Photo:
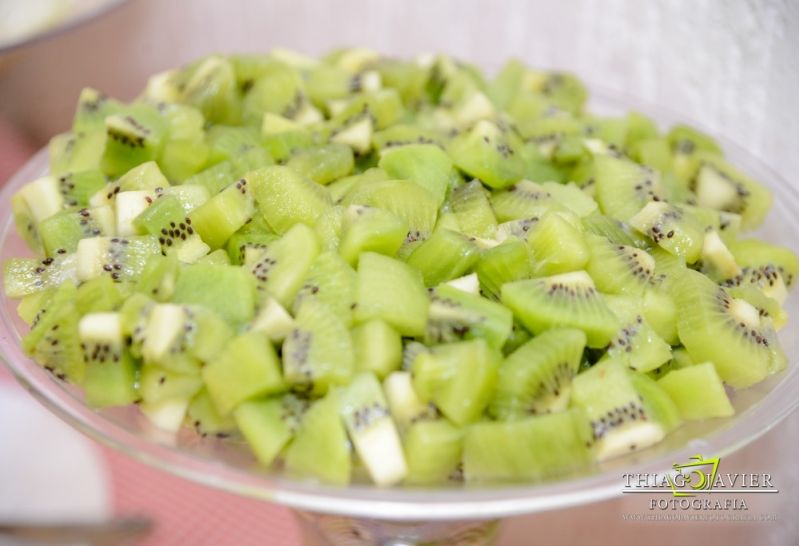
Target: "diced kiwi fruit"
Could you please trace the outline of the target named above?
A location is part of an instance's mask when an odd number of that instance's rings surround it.
[[[185,213],[185,209],[177,197],[170,195],[162,195],[133,219],[132,226],[140,231],[157,237],[163,254],[174,253],[180,261],[190,263],[195,261],[208,253],[210,248],[198,235]]]
[[[304,280],[319,252],[319,244],[313,230],[304,224],[297,224],[291,228],[278,240],[268,245],[265,250],[257,254],[253,262],[247,266],[254,277],[259,299],[263,300],[267,297],[274,297],[285,307],[289,307],[301,288]]]
[[[405,433],[403,439],[403,446],[407,468],[406,482],[412,484],[430,484],[446,482],[451,476],[455,476],[461,460],[463,445],[463,431],[443,418],[438,420],[420,421],[412,424]]]
[[[355,450],[375,483],[380,486],[392,485],[402,480],[408,472],[398,431],[389,411],[383,390],[377,378],[371,372],[361,372],[352,378],[351,383],[339,394],[339,410]]]
[[[423,352],[416,357],[412,366],[414,387],[422,400],[432,402],[449,419],[459,426],[477,420],[489,404],[496,380],[497,368],[501,360],[501,354],[481,339],[467,340],[435,346],[428,352]]]
[[[205,438],[211,435],[220,439],[224,439],[238,434],[237,426],[234,418],[230,415],[222,415],[218,412],[206,390],[201,390],[191,399],[186,411],[186,419],[200,437]]]
[[[383,378],[401,367],[402,361],[402,340],[400,334],[387,323],[377,318],[363,323],[352,329],[352,333],[355,367],[357,371],[371,371],[379,378]]]
[[[698,156],[699,165],[692,183],[692,188],[696,196],[696,202],[698,206],[740,214],[742,218],[742,223],[745,228],[752,229],[761,224],[771,205],[772,198],[768,190],[736,169],[719,156],[711,153],[703,153]]]
[[[355,320],[358,323],[377,318],[384,320],[404,336],[420,336],[425,334],[427,322],[429,302],[421,274],[403,262],[371,252],[366,252],[360,255],[356,287]]]
[[[331,201],[324,188],[303,177],[288,167],[272,166],[251,173],[254,194],[259,209],[272,229],[279,234],[286,232],[290,227],[297,223],[313,224],[331,205]]]
[[[127,405],[138,399],[136,384],[137,367],[125,346],[119,313],[110,312],[84,314],[78,325],[78,335],[85,365],[83,384],[87,400],[91,405],[98,406]]]
[[[654,273],[655,261],[646,251],[635,247],[613,243],[604,237],[591,235],[586,237],[590,251],[590,257],[586,266],[586,270],[593,280],[600,291],[607,293],[618,293],[641,294],[648,285],[650,279]]]
[[[435,230],[431,236],[419,245],[414,248],[406,260],[408,264],[421,272],[426,286],[434,286],[438,284],[461,276],[468,272],[478,260],[480,256],[479,250],[469,237],[459,232],[444,228],[440,228]]]
[[[309,408],[309,402],[292,394],[287,394],[282,396],[277,396],[245,401],[236,408],[233,415],[239,429],[244,436],[257,459],[260,463],[267,466],[271,464],[293,437]],[[329,412],[335,415],[335,409]],[[317,409],[316,415],[320,414]]]
[[[547,330],[523,344],[509,355],[499,367],[496,387],[490,407],[491,414],[501,420],[514,420],[537,414],[558,412],[568,407],[572,379],[576,375],[582,358],[586,340],[585,334],[581,330],[563,328]]]
[[[469,481],[545,480],[590,469],[591,463],[651,446],[685,421],[732,415],[733,389],[744,389],[787,367],[776,332],[789,320],[784,308],[799,271],[799,260],[792,250],[746,234],[764,221],[772,200],[767,189],[735,167],[712,136],[683,124],[661,130],[643,113],[599,117],[585,109],[586,90],[574,75],[533,69],[513,59],[490,81],[474,65],[441,54],[403,61],[363,48],[346,48],[317,60],[285,49],[266,54],[213,55],[151,77],[139,98],[127,105],[90,88],[81,91],[71,130],[50,139],[49,172],[22,185],[9,201],[13,222],[31,252],[4,263],[5,296],[21,299],[16,312],[29,327],[21,347],[58,380],[74,382],[91,406],[136,405],[155,428],[248,444],[257,462],[294,478],[340,485],[369,480],[381,486]]]
[[[607,360],[578,375],[573,382],[571,404],[585,410],[591,425],[591,440],[598,459],[604,460],[623,453],[648,447],[660,441],[680,419],[673,401],[650,378],[628,370],[621,364],[612,360]]]
[[[430,144],[414,144],[390,148],[381,153],[379,165],[391,178],[412,180],[427,190],[438,200],[439,204],[443,203],[447,193],[452,170],[452,162],[448,155],[437,146]]]
[[[430,345],[466,339],[483,338],[493,349],[501,349],[510,335],[512,324],[512,312],[502,305],[476,294],[470,294],[452,286],[442,285],[431,290],[429,310],[425,341]]]
[[[595,213],[587,216],[581,219],[583,226],[587,232],[607,238],[610,242],[623,245],[630,246],[647,250],[652,247],[652,242],[645,236],[641,234],[626,223],[611,217],[601,214]]]
[[[479,280],[481,288],[484,292],[498,300],[501,293],[501,287],[506,283],[531,278],[533,273],[530,255],[527,245],[521,240],[516,238],[511,238],[499,245],[483,252],[475,267]]]
[[[586,415],[575,409],[548,415],[528,417],[514,421],[487,421],[474,424],[467,428],[464,435],[463,458],[464,475],[468,481],[487,481],[540,480],[561,475],[584,468],[589,462],[591,455],[586,444],[590,436]]]
[[[577,217],[569,218],[568,213],[548,212],[530,229],[527,239],[531,252],[534,276],[544,276],[570,272],[584,269],[588,262],[591,254],[582,233],[582,227]]]
[[[299,392],[324,393],[333,386],[346,384],[351,377],[354,369],[354,354],[351,336],[346,325],[330,306],[320,301],[310,299],[303,302],[295,316],[295,326],[287,336],[282,346],[283,372],[285,380],[291,388]]]
[[[684,257],[687,263],[694,263],[700,258],[704,235],[701,227],[695,219],[677,207],[663,202],[651,201],[630,219],[630,225],[648,236],[657,244],[672,254]]]
[[[623,221],[627,221],[649,202],[662,198],[659,182],[659,175],[657,171],[636,164],[628,160],[607,155],[597,155],[594,159],[594,178],[596,186],[596,200],[603,213]]]
[[[353,154],[351,148],[345,145],[336,143],[316,148],[310,148],[306,150],[301,150],[292,155],[285,164],[303,176],[311,179],[319,184],[325,185],[350,173],[354,163]]]
[[[222,247],[232,235],[246,223],[255,214],[255,209],[252,186],[246,178],[241,178],[228,186],[223,190],[195,209],[188,216],[189,226],[200,235],[203,241],[213,249]]]
[[[130,169],[144,162],[159,159],[167,134],[168,128],[167,123],[155,107],[142,103],[138,103],[123,108],[116,113],[105,118],[106,143],[102,159],[102,167],[105,173],[112,176],[120,176]]]
[[[64,282],[58,286],[39,312],[32,324],[31,330],[22,340],[23,349],[45,368],[60,378],[80,382],[84,378],[85,366],[79,344],[78,326],[79,316],[74,300],[77,290],[73,282]]]
[[[608,346],[607,356],[624,364],[635,371],[646,372],[659,367],[670,360],[672,355],[670,345],[658,335],[645,318],[645,313],[639,300],[628,296],[606,296],[606,301],[622,325]]]
[[[326,483],[341,485],[349,482],[352,469],[352,454],[345,427],[339,415],[340,403],[338,393],[333,392],[313,404],[305,413],[291,443],[286,451],[285,460],[286,469],[291,474],[307,478],[314,478]],[[319,457],[319,453],[325,453],[325,457]]]
[[[683,419],[700,419],[716,417],[726,417],[734,414],[734,409],[728,397],[723,384],[713,364],[708,362],[687,367],[673,370],[658,381],[658,385],[667,392],[677,407]]]
[[[799,274],[799,259],[793,251],[785,247],[752,238],[737,240],[729,244],[729,248],[735,258],[737,264],[744,269],[748,268],[751,270],[760,269],[770,266],[776,269],[788,288],[792,287]]]
[[[74,254],[69,254],[65,252],[57,252],[55,256],[40,260],[35,258],[13,258],[5,262],[3,275],[4,289],[8,297],[18,298],[51,288],[56,288],[66,282],[77,282],[77,267],[78,257]]]
[[[694,360],[700,362],[709,361],[713,363],[723,381],[736,388],[742,388],[760,381],[772,373],[778,372],[786,366],[786,358],[780,347],[772,326],[768,320],[762,320],[756,308],[744,300],[734,298],[723,288],[718,286],[700,273],[690,270],[685,270],[672,288],[678,311],[678,329],[680,340]]]
[[[202,370],[203,379],[215,408],[223,415],[228,414],[243,401],[260,395],[275,394],[285,390],[285,384],[282,378],[278,357],[267,336],[260,332],[252,331],[231,339],[223,349]]]
[[[516,281],[504,284],[501,291],[501,300],[528,329],[535,333],[554,327],[562,326],[579,328],[586,332],[588,346],[599,348],[606,346],[618,329],[619,323],[598,292],[590,276],[582,270],[538,279]]]
[[[245,270],[231,265],[199,264],[192,264],[181,269],[177,279],[171,301],[183,304],[200,305],[216,313],[234,326],[246,323],[253,317],[255,305],[254,283]]]
[[[538,218],[551,209],[556,209],[560,207],[549,192],[542,186],[534,182],[523,180],[502,191],[494,193],[491,198],[491,205],[499,221],[503,222],[513,220],[532,218]]]
[[[451,199],[451,206],[460,231],[471,236],[490,238],[494,236],[497,228],[497,221],[487,192],[479,180],[474,180],[453,189]]]
[[[511,185],[523,178],[524,170],[524,164],[518,152],[514,150],[507,138],[496,124],[487,120],[480,120],[469,131],[457,136],[449,143],[448,150],[455,166],[469,176],[476,178],[493,188],[503,188]]]
[[[428,191],[414,182],[403,180],[385,180],[356,186],[344,196],[342,203],[346,205],[364,205],[383,209],[388,211],[407,223],[410,230],[406,240],[419,240],[427,237],[435,225],[438,212],[438,204],[434,196]]]
[[[340,254],[350,265],[356,266],[359,254],[367,251],[380,253],[389,256],[394,256],[403,244],[408,233],[408,225],[404,220],[389,212],[379,208],[357,205],[351,205],[346,209],[339,247]]]
[[[100,312],[117,311],[121,306],[129,292],[128,285],[124,284],[116,283],[107,276],[102,276],[82,283],[78,288],[75,299],[75,303],[79,313],[83,315],[90,313]]]
[[[217,354],[232,334],[231,329],[225,321],[203,307],[194,307],[179,305],[172,303],[156,304],[148,311],[141,333],[133,332],[134,336],[141,335],[142,339],[141,353],[145,362],[159,365],[167,369],[181,373],[198,373],[202,362],[207,362]]]
[[[229,124],[238,122],[241,117],[242,106],[233,66],[229,60],[220,56],[215,55],[207,58],[193,67],[185,82],[180,87],[180,100],[199,109],[207,120],[214,123]]]

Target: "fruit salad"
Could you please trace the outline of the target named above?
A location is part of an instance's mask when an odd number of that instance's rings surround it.
[[[92,407],[136,404],[155,427],[246,443],[258,465],[299,478],[343,485],[363,475],[378,485],[552,480],[622,454],[651,447],[686,421],[731,416],[735,393],[783,370],[787,363],[776,333],[788,320],[782,306],[799,270],[799,260],[790,250],[747,235],[765,219],[772,199],[768,190],[729,163],[713,138],[688,126],[660,127],[640,112],[604,118],[586,110],[586,88],[571,74],[537,70],[512,59],[491,79],[472,65],[441,55],[399,60],[362,49],[345,49],[318,60],[280,49],[264,55],[209,56],[178,69],[154,75],[136,100],[126,104],[88,88],[81,92],[72,128],[49,142],[49,174],[24,185],[12,198],[15,225],[35,256],[15,258],[4,263],[4,288],[31,329],[21,341],[26,351],[57,378],[79,385]]]

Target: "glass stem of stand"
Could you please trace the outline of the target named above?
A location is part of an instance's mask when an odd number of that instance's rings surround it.
[[[490,546],[497,535],[500,520],[468,521],[411,522],[363,519],[298,511],[294,513],[298,520],[305,546],[437,546],[441,545],[476,546]]]

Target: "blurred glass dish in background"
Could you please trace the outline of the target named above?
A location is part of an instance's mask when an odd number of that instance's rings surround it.
[[[123,0],[0,0],[0,54],[47,36],[66,30],[91,19],[124,2]]]

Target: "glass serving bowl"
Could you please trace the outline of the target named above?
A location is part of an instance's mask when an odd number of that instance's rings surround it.
[[[243,442],[199,437],[187,427],[175,436],[153,428],[135,406],[97,410],[86,406],[79,391],[54,377],[23,354],[19,341],[28,329],[15,313],[16,302],[0,294],[0,355],[21,384],[53,412],[78,430],[143,462],[210,487],[290,507],[300,513],[299,521],[323,544],[489,544],[499,518],[539,511],[558,509],[606,499],[622,493],[624,472],[663,472],[694,455],[723,456],[753,441],[790,413],[799,404],[799,302],[794,294],[787,302],[787,311],[793,318],[779,335],[790,363],[787,370],[731,397],[737,413],[734,417],[688,423],[651,448],[616,458],[583,471],[546,482],[486,486],[452,484],[438,487],[381,489],[362,482],[344,488],[294,480],[258,467]],[[723,138],[718,139],[734,164],[768,186],[774,194],[774,207],[756,236],[797,249],[791,235],[799,233],[799,193],[789,183],[746,151]],[[47,172],[47,151],[41,150],[0,190],[0,261],[30,253],[16,233],[11,215],[10,198],[23,184]],[[632,108],[652,116],[663,127],[687,121],[669,110],[642,103],[625,96],[593,90],[591,110],[601,114],[617,114]]]

